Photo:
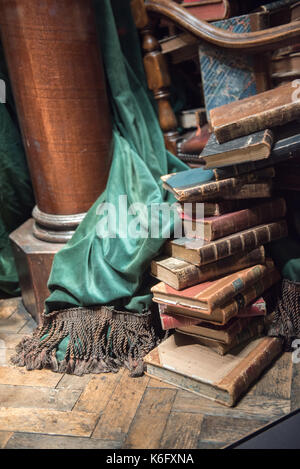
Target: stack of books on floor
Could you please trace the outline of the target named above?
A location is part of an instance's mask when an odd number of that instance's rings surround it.
[[[203,160],[204,167],[162,177],[165,188],[173,193],[182,206],[180,211],[185,231],[185,237],[168,241],[160,258],[154,260],[151,267],[152,275],[160,281],[152,289],[153,301],[158,304],[162,325],[165,330],[172,329],[176,332],[145,357],[147,374],[231,407],[281,351],[282,345],[280,339],[265,337],[265,323],[267,315],[266,301],[272,294],[272,289],[281,279],[272,259],[266,257],[265,245],[288,235],[286,219],[286,204],[283,198],[273,196],[273,182],[276,164],[298,156],[300,148],[300,136],[296,133],[297,126],[291,125],[286,137],[287,128],[268,130],[259,128],[251,135],[241,135],[240,125],[230,141],[230,132],[215,131],[199,158]],[[198,218],[198,204],[204,204],[203,218]],[[291,113],[281,124],[291,119]],[[259,95],[251,99],[258,101]]]

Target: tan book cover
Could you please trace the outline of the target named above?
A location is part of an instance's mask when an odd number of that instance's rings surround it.
[[[151,266],[151,274],[156,278],[177,290],[181,290],[192,286],[201,283],[216,279],[221,276],[235,272],[257,264],[265,264],[265,248],[262,246],[248,253],[232,256],[201,267],[192,264],[182,260],[171,257],[163,257],[152,261]]]
[[[247,289],[266,275],[275,267],[273,261],[268,260],[266,265],[256,265],[231,274],[214,281],[201,283],[183,290],[179,292],[162,281],[150,289],[155,298],[168,302],[173,302],[177,305],[183,306],[192,307],[211,313],[215,309],[224,305],[231,301],[237,295]]]
[[[211,124],[214,132],[219,143],[223,143],[245,135],[249,135],[264,129],[283,125],[296,119],[300,116],[300,100],[296,98],[297,92],[294,81],[291,81],[279,87],[259,94],[254,96],[230,103],[211,110],[210,115]]]
[[[190,337],[186,337],[181,334],[175,334],[162,343],[145,357],[146,371],[148,375],[217,402],[229,406],[233,406],[241,396],[282,351],[282,343],[280,339],[267,337],[254,340],[234,353],[229,353],[224,356],[220,356],[208,347],[201,345]]]

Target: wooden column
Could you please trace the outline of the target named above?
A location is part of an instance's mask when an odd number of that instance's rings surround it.
[[[11,235],[19,273],[24,304],[34,317],[39,320],[45,299],[48,294],[47,283],[54,255],[72,235],[85,214],[105,188],[111,161],[112,126],[93,8],[91,0],[0,0],[0,19],[1,35],[7,62],[37,205],[32,213],[35,221],[26,223]]]
[[[149,88],[153,93],[158,105],[158,115],[161,128],[164,134],[165,142],[167,149],[176,155],[177,153],[176,143],[179,136],[177,129],[177,120],[169,101],[170,95],[169,88],[171,84],[170,76],[165,58],[162,53],[160,44],[153,34],[151,22],[147,14],[143,0],[131,0],[131,7],[135,23],[141,34],[142,38],[142,46],[144,54],[144,66]]]
[[[111,120],[105,86],[105,81],[98,43],[93,9],[91,0],[0,0],[0,21],[2,40],[14,95],[37,204],[33,214],[36,221],[34,232],[37,237],[47,241],[64,242],[70,238],[74,229],[82,219],[85,213],[105,188],[111,157]]]

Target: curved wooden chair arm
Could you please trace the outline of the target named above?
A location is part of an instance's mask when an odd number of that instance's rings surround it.
[[[169,0],[146,0],[145,5],[146,9],[149,14],[156,14],[163,16],[190,33],[200,39],[221,47],[231,49],[239,49],[245,52],[251,52],[273,50],[291,44],[296,38],[300,38],[300,22],[293,22],[279,26],[256,32],[241,34],[234,33],[218,28],[207,22],[199,20],[189,13],[181,6]]]

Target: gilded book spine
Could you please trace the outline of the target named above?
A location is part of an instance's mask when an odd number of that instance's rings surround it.
[[[288,232],[286,221],[281,222],[273,223],[259,226],[244,232],[239,235],[237,234],[229,237],[225,239],[221,239],[203,246],[199,251],[200,257],[200,265],[209,264],[219,259],[225,258],[231,255],[252,250],[259,246],[266,244],[270,242],[287,236]]]

